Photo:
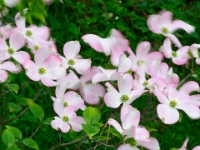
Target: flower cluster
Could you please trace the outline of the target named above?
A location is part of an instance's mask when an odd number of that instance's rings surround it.
[[[101,66],[92,66],[92,59],[84,59],[79,54],[81,47],[80,43],[77,41],[66,42],[63,48],[63,52],[64,56],[58,53],[56,46],[50,37],[50,30],[45,26],[38,27],[34,25],[26,27],[26,19],[18,13],[15,17],[16,28],[8,25],[0,27],[0,81],[5,82],[8,77],[7,71],[13,73],[17,73],[21,71],[20,64],[24,68],[28,77],[34,81],[40,81],[46,86],[51,87],[55,87],[55,97],[52,95],[53,104],[53,108],[57,115],[51,123],[51,126],[55,129],[66,133],[71,129],[77,132],[82,131],[82,124],[86,123],[82,116],[77,116],[76,112],[80,109],[83,111],[86,109],[86,103],[90,105],[97,105],[103,101],[107,107],[114,108],[121,107],[120,117],[122,126],[113,118],[108,118],[108,124],[114,127],[124,138],[124,140],[133,139],[136,143],[131,146],[129,142],[118,147],[118,150],[138,150],[137,146],[142,146],[151,150],[160,150],[158,141],[150,135],[147,129],[139,124],[140,120],[140,112],[131,106],[137,98],[146,93],[154,95],[158,98],[157,114],[161,121],[166,124],[175,124],[179,119],[179,109],[184,111],[190,118],[195,119],[200,118],[199,100],[200,94],[190,94],[194,91],[199,92],[200,88],[198,84],[194,81],[187,82],[178,89],[180,83],[178,75],[173,72],[173,68],[163,61],[164,58],[171,58],[173,63],[179,65],[185,65],[192,57],[196,58],[196,63],[200,65],[198,49],[200,44],[194,44],[191,46],[182,46],[180,42],[176,36],[171,33],[178,29],[183,29],[189,33],[194,32],[194,27],[180,20],[176,20],[172,21],[172,12],[164,11],[156,15],[150,16],[147,21],[150,30],[155,33],[164,35],[166,38],[159,51],[151,51],[151,46],[150,42],[146,41],[139,43],[136,49],[136,53],[133,52],[129,45],[129,41],[116,29],[112,29],[109,37],[103,38],[93,34],[87,34],[82,37],[83,41],[87,43],[96,51],[102,53],[110,57],[110,61],[115,69],[106,69]],[[178,47],[178,51],[173,51],[171,47],[172,42]],[[26,51],[21,50],[26,45],[30,50],[30,54]]]

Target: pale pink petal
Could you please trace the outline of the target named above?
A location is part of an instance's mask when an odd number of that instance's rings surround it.
[[[124,73],[131,69],[132,63],[130,59],[126,57],[128,56],[124,55],[121,55],[120,57],[118,69],[118,72],[123,72]]]
[[[120,106],[121,102],[122,103],[120,99],[120,95],[116,89],[109,83],[107,81],[106,86],[109,88],[107,89],[108,91],[104,96],[104,101],[107,106],[112,108],[116,108]]]
[[[92,79],[92,83],[94,84],[100,82],[107,81],[111,79],[105,74],[103,73],[98,73],[94,75]]]
[[[200,146],[197,146],[192,149],[193,150],[200,150]]]
[[[120,50],[116,50],[118,51],[112,51],[111,58],[110,56],[110,60],[112,64],[112,65],[117,66],[119,65],[120,56],[123,55],[124,55],[124,51]]]
[[[96,67],[95,66],[91,67],[91,69],[87,72],[83,73],[85,74],[81,76],[80,80],[85,83],[91,80],[92,80],[93,76],[97,73],[102,72]]]
[[[54,66],[47,68],[45,76],[52,79],[56,80],[66,75],[66,71],[63,67],[62,69],[62,66]]]
[[[85,42],[89,44],[92,48],[98,52],[103,52],[103,48],[100,42],[101,37],[98,36],[93,34],[87,34],[82,37],[82,38],[84,41]]]
[[[188,59],[179,58],[175,58],[173,57],[172,59],[173,63],[179,65],[183,65],[187,63],[188,61]]]
[[[21,64],[22,64],[26,63],[24,62],[30,59],[30,57],[29,53],[28,53],[24,51],[17,51],[19,52],[15,52],[12,56],[15,60]]]
[[[169,38],[172,42],[174,44],[179,48],[183,46],[182,45],[176,36],[172,34],[166,34],[165,36]]]
[[[154,52],[148,53],[145,58],[145,59],[148,64],[154,60],[163,60],[163,54],[161,52],[155,51]]]
[[[171,100],[179,100],[179,94],[184,94],[182,93],[177,91],[176,88],[175,88],[172,86],[170,86],[168,90],[168,99]]]
[[[65,43],[63,50],[65,57],[69,59],[70,58],[75,58],[75,56],[79,53],[81,46],[79,42],[80,41],[72,41]]]
[[[17,13],[15,16],[15,21],[16,25],[20,30],[24,30],[25,28],[26,23],[25,18],[20,15],[20,13]]]
[[[120,145],[117,149],[118,150],[141,150],[135,146],[132,146],[128,144],[122,144],[124,145]]]
[[[178,56],[178,57],[186,59],[190,59],[190,56],[188,55],[189,49],[191,47],[187,46],[182,46],[184,47],[179,48],[176,52]]]
[[[14,33],[16,34],[11,35],[9,42],[10,43],[10,47],[14,49],[14,51],[16,51],[20,49],[24,46],[25,42],[25,40],[22,34],[18,33]]]
[[[133,108],[131,108],[133,109],[128,112],[127,113],[122,119],[121,117],[122,126],[124,130],[128,129],[132,126],[137,126],[139,123],[140,117],[140,113],[137,109]]]
[[[60,129],[63,133],[67,133],[70,129],[70,127],[68,123],[63,123],[60,125]]]
[[[181,148],[177,150],[185,150],[187,147],[187,145],[189,138],[186,138],[186,139],[183,144]]]
[[[45,59],[49,57],[48,56],[52,55],[52,53],[50,51],[41,49],[37,51],[36,50],[34,57],[35,63],[39,65],[42,65]]]
[[[114,29],[111,29],[111,35],[109,36],[113,37],[124,38],[122,34],[122,32],[121,34],[118,30]]]
[[[111,55],[111,50],[116,43],[116,41],[117,39],[113,37],[110,37],[106,38],[100,38],[99,41],[100,42],[103,49],[103,51],[107,57],[108,56]]]
[[[191,98],[191,101],[190,102],[195,104],[200,107],[200,94],[195,94],[197,95],[193,95],[189,98]]]
[[[172,23],[172,32],[178,30],[178,29],[182,29],[186,31],[187,33],[191,33],[195,31],[195,28],[194,27],[190,25],[185,22],[184,22],[181,20],[174,20]]]
[[[176,110],[178,109],[172,108],[169,106],[163,104],[159,104],[157,107],[157,113],[159,118],[161,119],[163,123],[168,124],[172,124],[176,123],[179,119],[179,112]]]
[[[187,82],[183,85],[182,86],[179,90],[180,91],[184,92],[188,94],[189,94],[194,91],[199,91],[200,89],[200,88],[197,82],[193,81],[189,81]]]
[[[10,72],[14,72],[18,71],[18,68],[13,62],[7,61],[1,64],[0,65],[0,69],[6,70]]]
[[[149,138],[150,134],[146,128],[138,126],[137,126],[133,128],[133,136],[136,141],[139,141],[150,142]]]
[[[69,123],[71,125],[72,129],[73,130],[77,132],[80,132],[82,129],[82,124],[86,122],[85,121],[81,116],[80,118],[79,116],[75,118],[70,120]]]
[[[6,81],[8,77],[8,73],[4,70],[0,70],[0,82],[5,82]]]
[[[150,43],[146,41],[139,43],[136,49],[136,55],[138,58],[142,58],[146,56],[150,49]]]
[[[197,119],[200,118],[200,111],[198,106],[190,102],[186,103],[184,103],[180,105],[179,105],[175,108],[183,110],[189,117],[193,119]]]
[[[123,130],[120,124],[115,120],[111,118],[109,118],[108,123],[108,124],[113,126],[120,134],[121,132],[122,134]]]
[[[123,74],[125,75],[120,75],[118,79],[118,88],[121,94],[125,94],[129,95],[129,94],[131,91],[133,84],[133,79],[131,75],[129,74]]]
[[[80,88],[80,92],[84,100],[88,103],[92,105],[95,105],[99,103],[101,97],[103,97],[105,93],[105,88],[100,84],[84,84],[86,85],[82,85],[84,86]]]
[[[60,117],[64,116],[68,116],[69,117],[69,121],[73,116],[74,118],[74,115],[76,115],[75,111],[77,110],[76,107],[72,106],[69,106],[65,108],[62,114],[59,114]]]
[[[57,85],[57,82],[56,82],[49,78],[45,77],[41,77],[41,82],[45,85],[49,87],[52,87]]]
[[[147,23],[148,27],[150,30],[151,31],[155,33],[160,34],[162,33],[159,27],[159,24],[158,23],[161,17],[160,15],[150,15],[147,20]]]
[[[89,71],[91,66],[91,60],[89,59],[74,59],[75,63],[76,64],[70,67],[74,68],[79,74],[84,74],[84,73]]]
[[[54,111],[58,114],[62,114],[62,112],[64,111],[64,107],[63,104],[64,106],[64,101],[61,99],[56,99],[52,97],[50,97],[54,100],[53,107]]]
[[[151,137],[149,138],[150,142],[140,141],[138,139],[137,143],[138,141],[138,145],[140,145],[150,150],[160,150],[160,147],[158,142],[157,139]]]
[[[170,38],[166,38],[164,41],[163,45],[160,50],[162,53],[163,51],[164,56],[167,58],[171,58],[172,57],[171,54],[172,53],[171,42],[169,39]]]
[[[169,101],[165,95],[161,93],[162,92],[158,90],[156,86],[155,88],[155,94],[157,98],[160,103],[168,105],[169,103]]]
[[[40,80],[40,76],[38,72],[36,64],[31,61],[32,60],[28,60],[24,62],[26,63],[23,64],[23,66],[26,70],[26,74],[31,80],[35,81],[39,81]]]

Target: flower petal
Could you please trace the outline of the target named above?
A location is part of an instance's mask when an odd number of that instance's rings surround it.
[[[80,41],[72,41],[65,43],[63,50],[65,57],[69,59],[71,58],[75,58],[75,56],[79,53],[81,46],[79,42]]]

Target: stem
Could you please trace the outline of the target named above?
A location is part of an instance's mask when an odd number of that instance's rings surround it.
[[[4,119],[6,114],[6,97],[4,93],[3,98],[2,111],[2,117],[0,123],[0,136],[1,134],[2,128],[4,123]],[[5,91],[5,87],[3,84],[3,91]]]
[[[14,117],[7,120],[3,122],[3,124],[7,123],[20,117],[26,112],[27,112],[28,109],[29,111],[29,106],[27,106],[21,113]],[[43,95],[46,95],[47,93],[40,94],[40,92],[38,92],[38,93],[33,100],[34,101],[39,97]]]
[[[189,74],[183,79],[182,80],[178,85],[177,87],[181,86],[191,75],[193,75],[192,71],[190,74]]]
[[[61,144],[59,144],[51,148],[50,149],[50,150],[54,150],[60,148],[61,147],[65,147],[70,145],[75,144],[84,140],[85,140],[86,136],[83,137],[83,138],[76,140],[72,142],[65,143]]]

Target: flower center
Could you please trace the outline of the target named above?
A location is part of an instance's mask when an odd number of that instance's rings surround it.
[[[168,29],[165,27],[163,27],[162,30],[163,33],[166,34],[168,33]]]
[[[175,108],[177,104],[178,103],[174,100],[171,100],[169,105],[173,108]]]
[[[70,119],[66,116],[63,116],[62,119],[64,122],[68,122],[69,120]]]
[[[171,55],[173,56],[171,57],[177,57],[177,55],[176,51],[172,51]]]
[[[40,46],[36,45],[33,47],[36,52],[39,48],[39,47]]]
[[[142,60],[138,60],[137,63],[138,67],[139,66],[145,62]]]
[[[144,83],[143,81],[143,86],[147,86],[148,84],[148,82],[146,80]]]
[[[8,51],[9,54],[14,54],[14,52],[13,48],[9,48]]]
[[[66,102],[64,102],[63,106],[64,108],[68,106],[68,103]]]
[[[130,98],[126,95],[122,95],[120,98],[122,102],[127,102],[129,99]]]
[[[31,30],[27,30],[25,34],[27,35],[25,36],[31,37],[32,35],[32,31]]]
[[[71,66],[75,65],[75,61],[73,59],[69,59],[71,60],[68,60],[68,65],[73,65]]]
[[[42,75],[46,73],[46,70],[43,68],[39,68],[38,72],[40,72],[38,73]]]

